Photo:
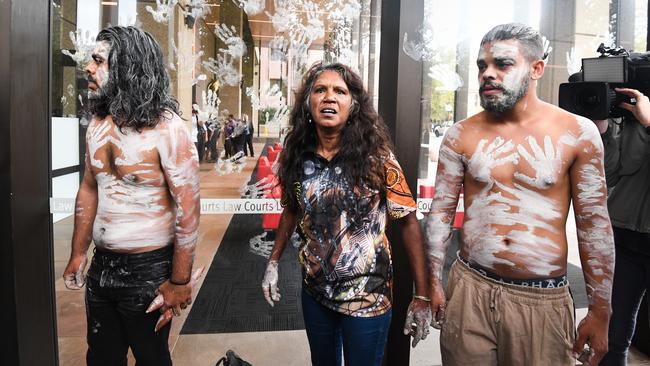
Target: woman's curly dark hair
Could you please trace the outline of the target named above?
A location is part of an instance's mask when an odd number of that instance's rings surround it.
[[[126,127],[140,131],[146,127],[155,127],[165,113],[173,112],[180,115],[177,101],[171,94],[169,88],[169,77],[165,68],[161,48],[154,38],[147,32],[134,27],[113,26],[102,30],[97,36],[96,41],[107,41],[111,46],[108,58],[109,76],[106,84],[101,88],[99,97],[89,100],[90,113],[103,118],[110,114],[121,130]]]
[[[309,100],[313,85],[324,71],[335,71],[342,77],[352,97],[353,103],[347,123],[341,133],[340,147],[336,158],[348,180],[356,187],[372,189],[385,193],[385,177],[384,162],[392,150],[392,144],[385,124],[374,108],[370,97],[364,87],[363,81],[360,76],[347,66],[339,63],[317,63],[308,70],[303,79],[302,87],[297,95],[290,117],[291,128],[284,141],[284,148],[278,159],[279,168],[277,173],[282,192],[282,204],[296,212],[299,208],[298,200],[295,191],[295,184],[301,181],[303,173],[303,152],[316,149],[318,145],[315,124],[308,122],[311,116]]]

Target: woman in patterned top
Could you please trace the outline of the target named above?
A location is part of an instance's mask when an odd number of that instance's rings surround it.
[[[408,310],[405,333],[413,336],[413,346],[427,335],[430,319],[422,236],[415,215],[415,204],[398,163],[392,153],[390,139],[384,122],[374,109],[360,77],[347,66],[336,64],[315,64],[307,73],[291,115],[291,130],[287,135],[279,162],[278,178],[282,189],[282,202],[284,207],[274,245],[262,284],[265,296],[271,306],[281,298],[278,289],[278,262],[287,242],[296,228],[302,239],[299,255],[303,274],[302,308],[313,365],[340,365],[343,351],[346,366],[380,365],[391,317],[392,278],[391,249],[385,234],[388,218],[400,225],[415,282],[415,294]]]

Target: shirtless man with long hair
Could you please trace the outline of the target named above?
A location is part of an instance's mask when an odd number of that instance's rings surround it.
[[[86,299],[88,331],[87,364],[92,365],[126,365],[127,349],[131,348],[138,364],[157,365],[171,365],[168,342],[171,317],[191,302],[191,275],[199,221],[199,192],[197,152],[183,120],[179,117],[178,104],[169,91],[169,78],[164,67],[161,49],[150,34],[133,27],[111,27],[101,31],[97,37],[97,46],[86,68],[89,85],[89,108],[93,116],[86,134],[85,172],[77,195],[71,256],[63,275],[67,288],[80,289],[85,283],[86,253],[92,240],[95,245],[95,252],[87,276]],[[155,296],[159,294],[162,315],[147,310]]]

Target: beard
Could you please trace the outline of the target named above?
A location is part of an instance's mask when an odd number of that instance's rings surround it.
[[[110,102],[111,98],[109,96],[107,92],[110,88],[107,81],[102,87],[98,86],[96,90],[89,89],[87,94],[88,98],[88,113],[91,115],[96,115],[101,117],[105,117],[109,114]]]
[[[527,72],[520,81],[519,87],[511,89],[500,83],[486,82],[481,85],[481,89],[488,85],[496,88],[502,91],[500,94],[486,96],[480,93],[480,104],[482,108],[490,112],[501,113],[511,110],[519,100],[527,94],[530,78],[530,72]]]

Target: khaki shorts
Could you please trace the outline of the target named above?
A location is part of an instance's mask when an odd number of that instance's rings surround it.
[[[442,327],[440,339],[443,365],[487,365],[546,366],[575,365],[576,361],[571,354],[575,337],[574,318],[574,307],[568,286],[548,289],[531,288],[517,285],[503,284],[483,276],[457,259],[450,270],[447,294],[448,302],[445,322]]]

